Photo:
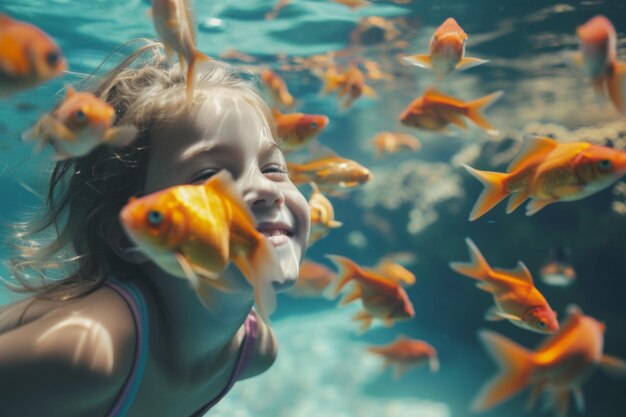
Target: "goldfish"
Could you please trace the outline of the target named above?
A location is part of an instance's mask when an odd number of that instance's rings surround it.
[[[295,101],[288,89],[285,81],[275,72],[268,68],[261,70],[261,79],[263,83],[269,90],[275,102],[285,107],[289,108],[293,106]]]
[[[591,375],[593,370],[598,366],[613,376],[626,376],[626,362],[615,357],[603,354],[605,324],[585,314],[577,306],[570,306],[568,319],[558,332],[551,335],[534,351],[529,350],[493,331],[483,330],[479,332],[479,337],[485,349],[489,353],[500,368],[500,372],[484,385],[473,402],[472,409],[479,412],[486,411],[505,401],[527,386],[532,390],[527,408],[532,409],[542,392],[548,397],[547,409],[553,408],[554,413],[562,417],[566,416],[569,408],[569,393],[573,394],[578,410],[584,413],[584,400],[581,386]]]
[[[432,87],[427,89],[423,96],[417,98],[410,103],[401,113],[399,119],[402,124],[411,127],[433,131],[445,131],[451,122],[462,129],[468,128],[462,116],[468,117],[467,118],[490,134],[497,134],[498,132],[480,112],[485,109],[502,96],[503,92],[499,91],[469,102],[465,102],[457,98],[446,95]]]
[[[360,19],[356,28],[351,32],[350,36],[351,44],[355,45],[362,43],[371,43],[373,38],[380,41],[390,42],[398,38],[401,34],[401,32],[393,21],[384,18],[380,16],[368,16]],[[365,61],[365,63],[369,62],[369,65],[378,65],[373,61]],[[368,66],[366,63],[366,69]]]
[[[151,14],[156,32],[164,45],[167,56],[171,57],[174,53],[178,54],[181,69],[185,64],[187,71],[186,90],[188,103],[192,103],[196,74],[196,64],[202,62],[212,62],[217,64],[213,59],[202,53],[197,49],[195,44],[196,40],[195,27],[192,10],[189,0],[152,0]]]
[[[615,28],[609,19],[599,14],[577,28],[576,32],[580,40],[580,52],[572,54],[575,65],[582,67],[584,73],[591,81],[595,90],[599,93],[608,95],[615,108],[621,113],[626,113],[626,106],[624,100],[622,87],[626,70],[626,63],[617,60],[617,39]]]
[[[506,173],[482,171],[463,165],[466,170],[480,181],[485,187],[475,204],[469,216],[470,221],[476,220],[490,210],[507,196],[511,195],[505,212],[511,213],[530,197],[531,200],[526,207],[526,216],[533,215],[549,204],[561,201],[575,201],[593,194],[607,187],[619,179],[626,171],[626,152],[585,142],[559,143],[551,138],[526,136],[521,149],[509,166]]]
[[[358,313],[353,319],[361,322],[360,332],[364,332],[368,330],[375,318],[382,319],[387,326],[391,326],[397,320],[404,320],[414,317],[415,313],[413,305],[404,289],[397,283],[376,272],[362,268],[349,258],[337,255],[326,255],[339,269],[335,291],[336,297],[343,287],[351,281],[356,281],[353,291],[342,298],[339,305],[345,305],[360,298],[365,310]]]
[[[212,310],[216,307],[206,293],[207,285],[228,292],[228,283],[223,283],[219,276],[232,261],[237,266],[254,289],[255,304],[260,315],[266,322],[275,307],[276,297],[270,278],[283,276],[276,254],[269,240],[260,232],[256,230],[256,222],[247,205],[236,191],[230,174],[224,169],[201,185],[178,185],[138,198],[132,198],[120,213],[120,221],[131,241],[163,270],[174,276],[188,279],[207,308]]]
[[[372,97],[376,97],[376,93],[373,88],[366,84],[365,80],[365,76],[356,63],[352,62],[348,68],[342,73],[338,72],[337,68],[333,65],[329,66],[324,76],[326,83],[324,89],[324,93],[332,92],[338,90],[338,96],[342,97],[346,95],[346,99],[341,103],[341,108],[344,109],[351,107],[355,100],[364,95]]]
[[[422,55],[418,54],[404,57],[403,60],[408,63],[416,66],[433,70],[439,79],[441,79],[454,70],[465,70],[485,63],[489,61],[476,58],[465,57],[465,46],[468,36],[458,24],[454,18],[450,17],[443,22],[436,30],[432,36],[430,42],[430,50],[429,55]]]
[[[415,137],[409,134],[398,132],[383,131],[379,133],[374,137],[373,142],[374,147],[378,155],[389,154],[393,154],[405,149],[407,150],[416,151],[421,148],[421,142]]]
[[[331,283],[335,281],[336,275],[333,271],[324,265],[311,260],[305,259],[301,265],[299,274],[295,285],[288,292],[291,296],[298,297],[328,297],[326,290],[328,289]]]
[[[559,329],[556,312],[552,310],[545,298],[534,285],[532,276],[524,263],[520,261],[515,269],[508,270],[502,269],[492,269],[471,239],[466,238],[471,260],[467,263],[453,262],[449,264],[452,269],[461,274],[477,280],[477,288],[492,294],[495,304],[485,314],[485,320],[495,321],[505,319],[517,326],[529,330],[541,333],[553,333]]]
[[[334,155],[329,155],[303,164],[291,163],[287,163],[290,178],[296,184],[308,183],[315,182],[322,191],[335,191],[338,189],[351,189],[367,182],[373,177],[370,171],[355,161]]]
[[[572,265],[569,263],[568,259],[571,254],[569,248],[557,247],[550,250],[547,258],[540,268],[540,278],[545,284],[562,287],[571,285],[576,279],[576,272]]]
[[[277,128],[279,137],[281,138],[281,148],[286,152],[295,150],[305,145],[320,134],[326,127],[329,123],[329,119],[326,115],[297,113],[284,114],[275,109],[274,112],[274,118]]]
[[[326,198],[315,183],[311,183],[313,190],[308,202],[310,208],[311,228],[309,238],[309,246],[313,245],[316,242],[327,235],[330,231],[330,229],[341,227],[342,223],[335,220],[334,209],[331,202]]]
[[[396,379],[402,376],[407,367],[416,367],[420,366],[427,361],[429,365],[431,372],[436,373],[439,369],[439,363],[436,349],[428,343],[422,340],[412,339],[405,336],[400,336],[392,343],[385,346],[373,346],[366,349],[370,352],[382,356],[385,360],[384,367],[390,365],[395,366],[394,375]]]
[[[28,23],[12,19],[8,15],[0,13],[0,98],[4,98],[21,91],[33,88],[48,80],[60,75],[63,71],[67,70],[67,64],[61,49],[50,36],[37,27]]]
[[[23,133],[22,137],[24,141],[39,140],[39,148],[43,147],[46,143],[50,143],[55,150],[55,159],[60,160],[86,155],[99,145],[104,144],[116,147],[125,147],[137,137],[138,129],[133,125],[113,127],[115,116],[115,110],[111,105],[88,92],[77,92],[70,86],[63,101],[55,110],[41,118],[35,126]]]

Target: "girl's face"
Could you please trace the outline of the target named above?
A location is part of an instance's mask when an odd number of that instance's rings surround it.
[[[257,221],[257,229],[267,235],[277,234],[281,230],[288,229],[290,234],[268,238],[274,246],[284,273],[284,281],[280,277],[272,283],[277,291],[290,288],[298,277],[300,263],[307,246],[310,224],[309,208],[306,200],[288,177],[284,155],[274,141],[267,123],[258,109],[235,95],[229,96],[224,92],[209,97],[196,111],[187,117],[160,124],[151,133],[151,146],[145,188],[146,195],[179,184],[200,184],[222,169],[228,170]]]

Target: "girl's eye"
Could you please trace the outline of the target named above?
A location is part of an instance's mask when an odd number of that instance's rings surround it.
[[[216,174],[220,171],[220,169],[214,168],[210,168],[202,171],[197,174],[193,177],[192,178],[190,182],[193,183],[203,182],[207,180]]]
[[[271,164],[264,168],[262,172],[267,175],[272,175],[279,179],[282,179],[288,172],[286,168],[280,165],[275,164]]]

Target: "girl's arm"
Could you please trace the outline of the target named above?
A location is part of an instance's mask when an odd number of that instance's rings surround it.
[[[0,334],[0,416],[30,416],[57,415],[66,417],[104,415],[115,399],[130,371],[135,347],[135,328],[131,313],[123,300],[118,296],[107,291],[97,291],[76,302],[66,304],[26,324]]]

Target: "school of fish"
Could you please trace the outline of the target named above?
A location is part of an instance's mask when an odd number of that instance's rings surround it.
[[[484,315],[485,321],[506,321],[523,329],[547,335],[545,340],[534,352],[493,331],[479,330],[479,340],[501,371],[483,385],[470,407],[478,413],[500,405],[526,387],[530,388],[529,410],[543,393],[548,398],[547,407],[559,416],[567,416],[571,394],[580,413],[585,409],[582,385],[598,366],[613,376],[626,377],[626,362],[604,353],[604,324],[570,305],[566,321],[559,323],[557,315],[535,283],[526,265],[520,261],[514,269],[491,268],[473,241],[467,237],[470,262],[450,261],[449,268],[476,281],[477,288],[491,295],[493,302]],[[120,221],[131,241],[159,267],[174,276],[188,280],[207,309],[216,309],[210,291],[230,291],[228,278],[221,273],[233,262],[254,289],[255,307],[265,322],[276,308],[276,295],[266,276],[282,274],[273,249],[264,235],[256,230],[254,217],[233,186],[231,176],[224,170],[201,185],[179,185],[138,198],[132,197],[119,213]],[[357,57],[361,42],[372,29],[382,31],[384,40],[405,48],[398,24],[379,16],[369,16],[354,30],[349,50],[293,59],[292,63],[258,67],[255,71],[268,96],[282,149],[287,153],[289,177],[297,186],[310,186],[311,246],[344,225],[336,219],[331,197],[342,197],[373,180],[372,170],[319,144],[331,120],[325,115],[292,111],[303,103],[291,94],[283,75],[293,68],[307,68],[323,84],[321,94],[337,93],[339,110],[345,114],[363,100],[378,100],[376,90],[368,83],[393,79],[393,75],[383,72],[377,62]],[[561,143],[548,137],[527,136],[505,172],[487,171],[464,165],[465,170],[485,186],[469,214],[469,221],[478,220],[508,196],[507,215],[527,201],[526,216],[532,216],[551,203],[580,200],[612,185],[626,173],[626,151],[584,142]],[[405,288],[417,283],[404,256],[388,252],[366,267],[340,254],[325,254],[337,272],[320,262],[304,258],[297,283],[290,292],[293,297],[324,297],[333,301],[343,292],[339,307],[360,300],[362,308],[353,318],[361,334],[369,330],[377,319],[387,326],[416,317],[414,306]],[[467,101],[442,91],[450,73],[488,64],[490,60],[465,56],[468,36],[454,17],[448,17],[431,35],[428,54],[414,53],[398,57],[398,62],[431,70],[438,82],[419,94],[399,113],[396,122],[404,129],[435,133],[448,132],[451,126],[468,130],[468,120],[491,136],[500,132],[482,113],[505,93],[499,90]],[[124,148],[138,136],[136,126],[115,126],[115,109],[93,95],[67,86],[64,99],[22,135],[23,140],[36,142],[38,151],[50,144],[56,161],[82,157],[100,146]],[[63,52],[49,35],[32,25],[0,13],[0,100],[35,88],[68,70]],[[563,55],[578,69],[600,96],[606,96],[618,114],[626,114],[623,92],[626,64],[617,58],[617,33],[606,16],[595,16],[575,29],[581,50]],[[186,103],[193,104],[195,80],[203,65],[229,65],[201,53],[196,45],[195,13],[189,0],[153,0],[148,13],[172,66],[175,54],[186,75]],[[427,363],[434,374],[440,367],[436,348],[425,341],[402,335],[388,345],[367,347],[368,352],[383,357],[385,365],[395,366],[394,376],[399,379],[409,367]],[[376,156],[419,151],[425,144],[407,131],[379,131],[369,145]],[[539,272],[542,283],[562,287],[572,285],[577,276],[569,260],[552,252]],[[278,0],[264,19],[275,20],[293,3],[289,0]],[[231,49],[220,56],[254,65],[255,57]],[[366,0],[330,0],[354,10],[371,6]]]

